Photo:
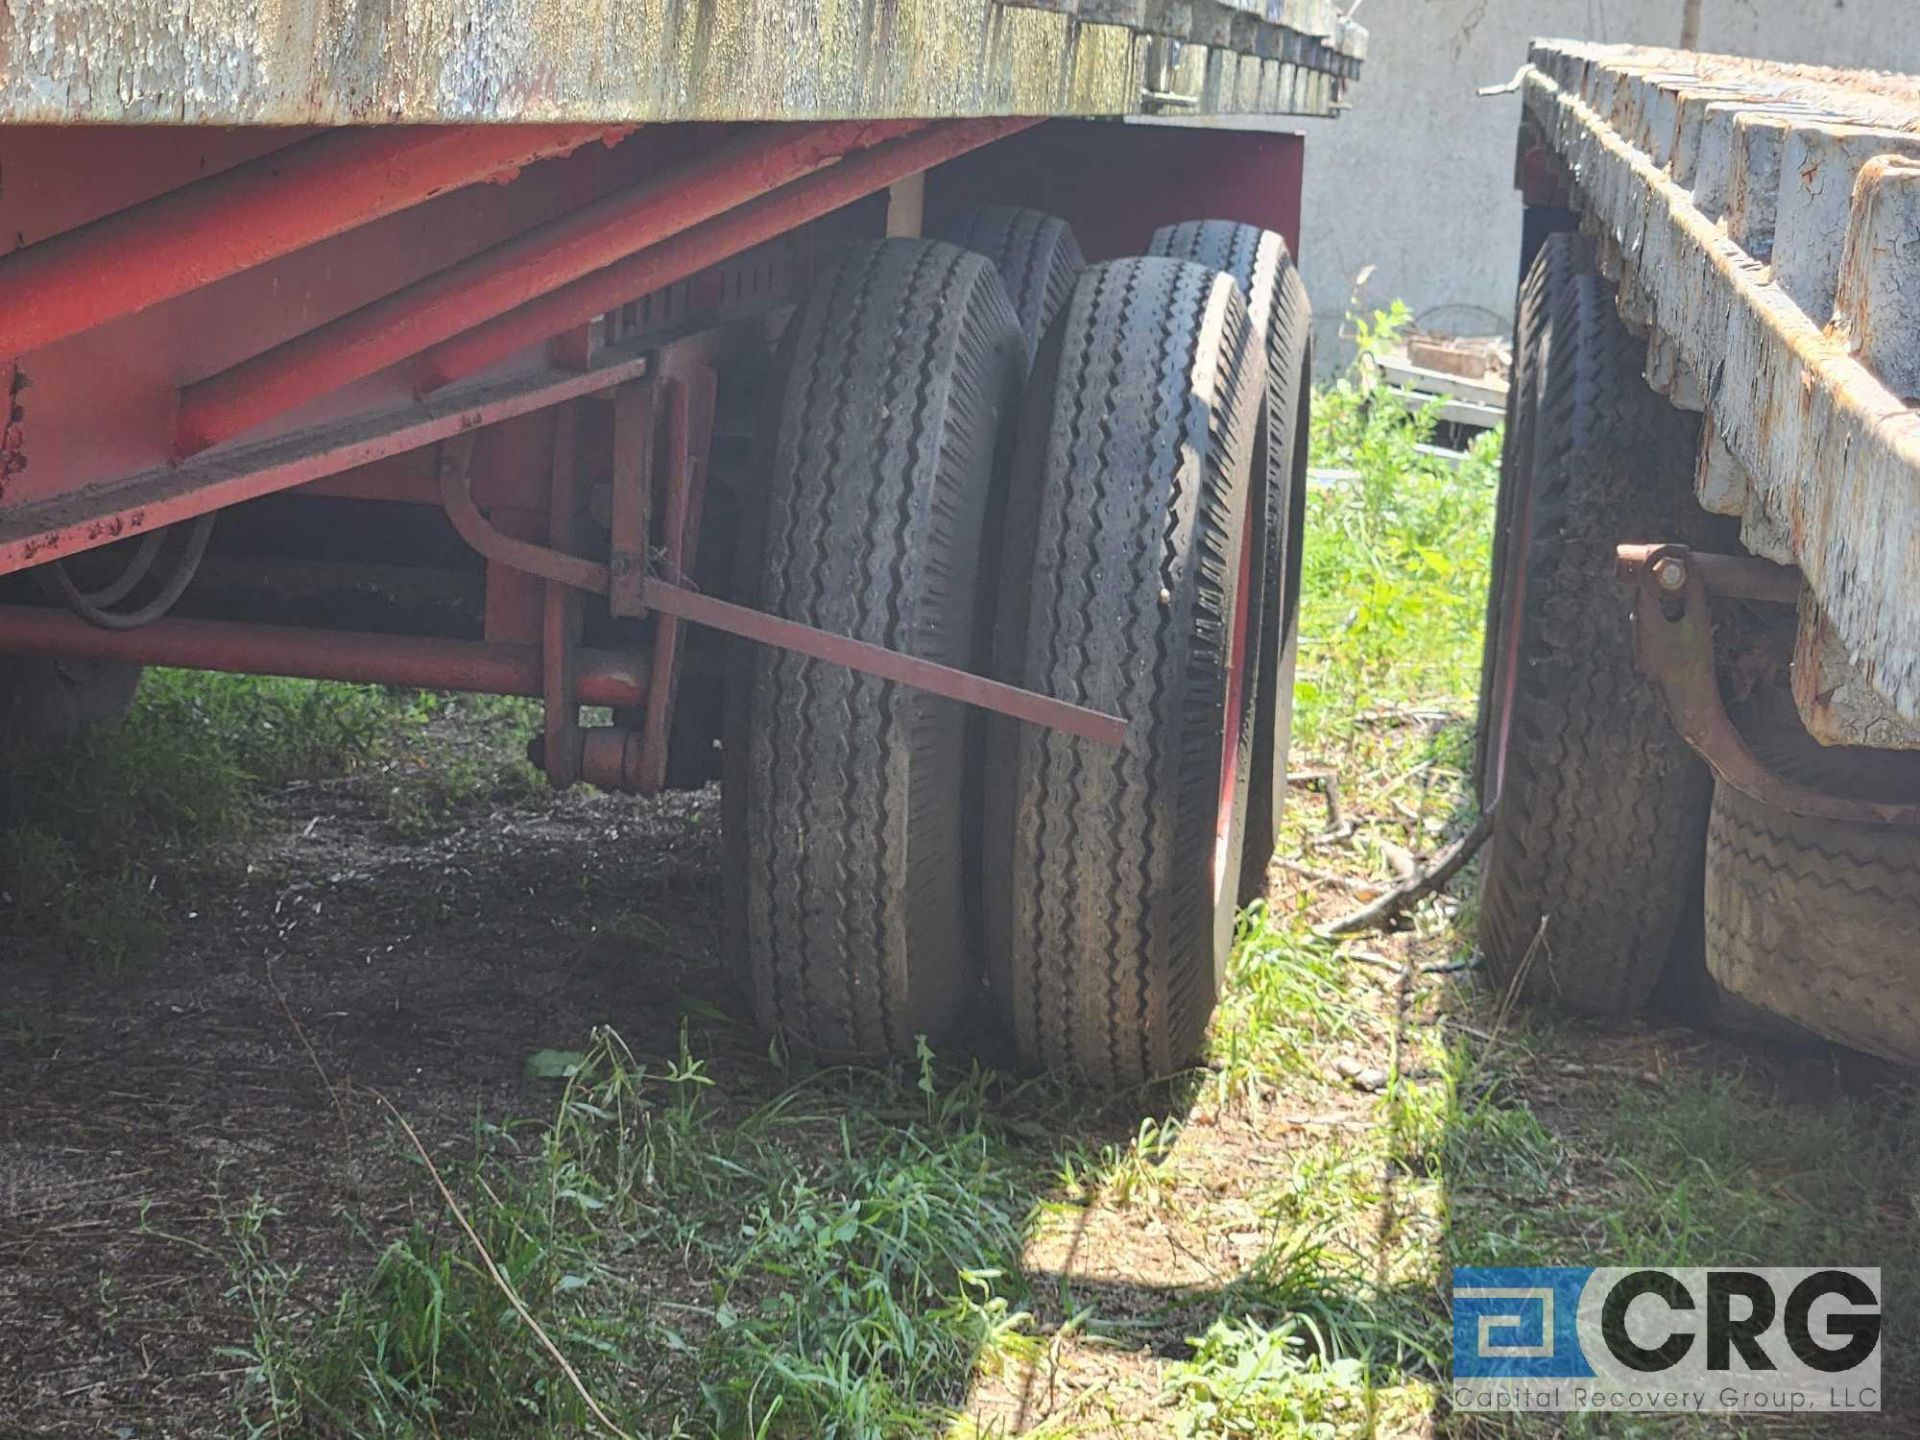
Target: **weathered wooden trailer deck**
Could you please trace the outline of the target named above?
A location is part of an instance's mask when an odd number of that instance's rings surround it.
[[[1140,113],[1144,112],[1333,114],[1365,55],[1367,35],[1329,0],[828,0],[773,4],[750,0],[486,0],[367,6],[348,0],[219,0],[187,6],[135,0],[130,3],[11,7],[0,27],[0,122],[247,125],[744,120]]]
[[[1648,336],[1647,378],[1678,405],[1705,413],[1696,495],[1706,510],[1741,518],[1743,544],[1756,555],[1798,567],[1807,582],[1794,687],[1807,728],[1826,742],[1910,746],[1920,712],[1920,285],[1920,79],[1660,50],[1542,40],[1522,81],[1527,116],[1519,157],[1521,185],[1535,203],[1570,203],[1599,242],[1602,267],[1619,283],[1622,318]]]

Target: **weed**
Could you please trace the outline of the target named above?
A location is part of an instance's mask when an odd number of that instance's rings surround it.
[[[1345,963],[1332,946],[1313,936],[1299,918],[1279,914],[1258,901],[1243,914],[1225,996],[1214,1026],[1215,1088],[1226,1099],[1278,1081],[1318,1078],[1326,1048],[1355,1034],[1359,1011],[1348,989]]]
[[[1340,737],[1359,713],[1396,700],[1442,703],[1470,694],[1477,672],[1500,437],[1495,431],[1478,438],[1457,471],[1421,450],[1433,433],[1432,411],[1412,415],[1374,400],[1361,380],[1366,368],[1410,322],[1402,307],[1356,324],[1360,356],[1353,371],[1316,395],[1311,457],[1317,474],[1339,477],[1312,486],[1304,542],[1301,610],[1302,662],[1295,695],[1297,741],[1310,748]]]
[[[1028,1354],[1030,1318],[1003,1288],[1019,1254],[1020,1197],[984,1109],[984,1077],[942,1082],[928,1054],[914,1078],[829,1072],[732,1119],[716,1109],[707,1070],[688,1050],[651,1075],[610,1032],[600,1032],[567,1079],[553,1122],[541,1128],[482,1129],[477,1159],[448,1178],[489,1259],[611,1415],[635,1431],[661,1423],[728,1436],[930,1434],[936,1416],[958,1403],[977,1358]],[[300,1319],[308,1334],[296,1363],[282,1366],[273,1340],[257,1341],[243,1400],[250,1425],[307,1423],[319,1434],[405,1436],[443,1433],[562,1434],[590,1423],[582,1398],[565,1384],[459,1229],[421,1218],[387,1247],[369,1280],[348,1289],[332,1312]],[[660,1276],[632,1263],[644,1251],[682,1256],[679,1274]],[[293,1321],[272,1314],[255,1333],[283,1335]],[[250,1266],[270,1278],[253,1288],[272,1294],[271,1268],[255,1254]]]
[[[390,836],[401,841],[417,840],[437,833],[480,807],[517,805],[540,792],[545,782],[526,758],[527,741],[538,731],[538,704],[515,696],[462,695],[436,699],[427,719],[441,723],[428,732],[427,743],[401,748],[391,746],[382,757],[378,785],[380,809]]]
[[[1338,1417],[1357,1406],[1362,1369],[1356,1359],[1325,1359],[1325,1343],[1306,1321],[1294,1317],[1270,1329],[1251,1321],[1218,1320],[1193,1345],[1193,1360],[1172,1366],[1167,1382],[1180,1404],[1176,1434],[1192,1437],[1254,1437],[1284,1434],[1306,1440],[1333,1440]]]
[[[1549,1196],[1564,1164],[1564,1147],[1502,1078],[1469,1087],[1462,1078],[1475,1070],[1470,1048],[1463,1042],[1453,1048],[1445,1090],[1440,1161],[1444,1175],[1456,1186],[1497,1186],[1501,1193],[1516,1199],[1543,1200]]]
[[[1059,1166],[1059,1185],[1064,1196],[1074,1203],[1085,1204],[1100,1200],[1124,1210],[1140,1200],[1150,1207],[1164,1197],[1171,1184],[1170,1165],[1181,1130],[1178,1121],[1149,1115],[1140,1120],[1136,1133],[1124,1143],[1110,1142],[1091,1146],[1077,1137],[1068,1139]]]
[[[283,1433],[284,1423],[295,1415],[293,1388],[287,1374],[296,1352],[295,1336],[285,1322],[298,1272],[280,1265],[269,1255],[263,1232],[280,1213],[256,1194],[236,1213],[222,1208],[221,1220],[229,1245],[228,1266],[232,1281],[227,1298],[241,1302],[252,1326],[248,1344],[223,1347],[216,1353],[244,1364],[245,1375],[239,1400],[250,1440]]]

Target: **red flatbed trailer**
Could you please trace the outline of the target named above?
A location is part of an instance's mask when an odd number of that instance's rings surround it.
[[[266,23],[248,6],[15,6],[0,54],[0,377],[12,398],[0,453],[0,703],[14,742],[122,707],[143,664],[534,695],[546,709],[538,760],[550,778],[642,792],[725,779],[741,944],[762,1021],[827,1052],[885,1055],[942,1026],[985,974],[1028,1060],[1122,1082],[1168,1071],[1191,1055],[1210,1012],[1242,875],[1262,873],[1283,778],[1305,369],[1305,304],[1288,250],[1297,243],[1301,140],[1285,133],[1122,123],[1125,117],[1334,113],[1365,54],[1365,35],[1322,0],[935,0],[849,7],[708,0],[515,26],[504,8],[439,0],[401,16],[313,3]]]

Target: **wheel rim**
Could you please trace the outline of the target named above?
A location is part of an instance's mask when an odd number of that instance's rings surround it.
[[[1237,808],[1243,717],[1246,699],[1247,657],[1249,633],[1247,597],[1250,593],[1255,545],[1254,526],[1243,523],[1230,633],[1224,733],[1223,737],[1213,865],[1213,895],[1217,905],[1227,881],[1232,837]]]

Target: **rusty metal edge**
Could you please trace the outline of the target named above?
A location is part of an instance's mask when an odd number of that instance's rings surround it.
[[[0,574],[10,573],[264,495],[285,490],[500,421],[614,387],[646,373],[652,360],[648,354],[611,350],[587,372],[544,367],[485,382],[452,387],[438,396],[170,466],[165,466],[0,512]]]
[[[1805,818],[1885,826],[1920,826],[1920,805],[1848,799],[1812,789],[1774,773],[1755,756],[1725,710],[1715,667],[1711,599],[1704,560],[1681,545],[1627,545],[1617,548],[1617,575],[1637,589],[1634,617],[1638,663],[1659,688],[1677,732],[1708,765],[1718,780],[1761,804]],[[1745,557],[1712,557],[1729,562]],[[1753,598],[1776,599],[1772,593]]]

